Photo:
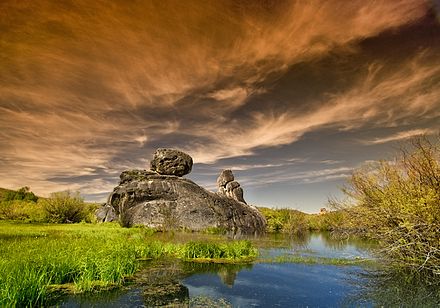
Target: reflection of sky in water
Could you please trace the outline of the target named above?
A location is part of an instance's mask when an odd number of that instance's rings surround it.
[[[282,263],[284,264],[257,264],[250,270],[243,270],[239,272],[233,286],[229,287],[222,283],[218,275],[206,274],[197,274],[183,280],[184,285],[189,288],[190,297],[203,295],[215,298],[224,298],[235,307],[250,307],[254,306],[261,307],[333,307],[342,305],[350,294],[354,294],[358,291],[362,283],[356,274],[362,272],[361,268],[353,267],[343,267],[320,265],[310,265]]]
[[[260,253],[261,257],[273,257],[281,255],[288,255],[292,254],[297,255],[314,257],[335,258],[353,259],[358,257],[363,258],[372,258],[372,256],[367,249],[370,245],[365,242],[362,242],[354,240],[337,240],[329,238],[323,234],[319,233],[320,234],[313,234],[305,240],[299,241],[294,239],[290,242],[289,247],[260,249]]]
[[[365,278],[361,278],[361,273],[366,273],[367,269],[351,266],[312,265],[285,263],[259,263],[243,267],[231,265],[183,263],[196,273],[180,281],[189,289],[190,298],[202,296],[214,299],[224,299],[229,302],[235,307],[337,307],[343,305],[368,307],[373,305],[368,300],[347,302],[370,282]],[[369,243],[353,240],[334,240],[326,234],[321,234],[312,234],[306,238],[298,239],[281,236],[276,239],[265,238],[270,243],[262,251],[261,258],[289,254],[317,257],[340,258],[370,257],[366,249]],[[127,291],[113,294],[109,293],[103,297],[77,296],[70,297],[60,303],[60,307],[143,307],[142,291],[138,288],[134,288]]]
[[[68,308],[84,307],[103,308],[119,308],[140,307],[144,307],[144,302],[142,296],[142,290],[137,288],[126,291],[122,291],[118,290],[111,292],[90,293],[82,294],[74,296],[70,296],[65,299],[53,307]]]

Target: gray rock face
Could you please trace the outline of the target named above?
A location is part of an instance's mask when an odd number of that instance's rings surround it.
[[[189,180],[175,176],[154,174],[139,170],[130,170],[122,173],[120,183],[110,195],[105,206],[98,210],[97,216],[100,221],[110,221],[119,219],[122,225],[129,226],[136,224],[140,224],[161,229],[167,229],[184,228],[192,230],[203,230],[209,227],[219,227],[237,233],[263,233],[265,228],[265,219],[256,208],[230,198],[208,191]],[[128,178],[126,173],[142,175],[142,177],[133,176]]]
[[[234,180],[234,176],[231,170],[223,170],[219,176],[217,180],[218,188],[218,194],[235,200],[239,202],[246,203],[243,197],[243,190],[238,182]]]
[[[169,175],[182,176],[187,174],[191,172],[193,161],[191,157],[187,154],[181,151],[173,149],[169,149],[159,148],[154,154],[154,156],[150,163],[151,170],[156,172],[162,175]]]
[[[108,199],[107,203],[97,210],[96,215],[98,221],[102,222],[118,220],[124,226],[130,226],[140,224],[161,229],[176,229],[183,228],[193,230],[203,230],[210,227],[222,228],[234,233],[264,233],[266,222],[262,215],[256,208],[245,203],[243,197],[243,191],[239,183],[235,181],[232,172],[228,170],[223,171],[218,180],[219,189],[223,189],[223,193],[215,193],[208,191],[191,181],[180,176],[190,172],[192,165],[192,158],[180,151],[169,149],[158,149],[151,163],[152,171],[142,170],[128,170],[121,173],[119,185],[115,187]]]
[[[226,190],[227,192],[232,191],[236,188],[240,187],[240,184],[236,181],[231,181],[226,184]]]
[[[132,169],[134,170],[127,170],[122,172],[120,176],[120,184],[130,182],[134,180],[141,180],[146,179],[149,175],[153,175],[157,174],[153,171],[141,170]]]

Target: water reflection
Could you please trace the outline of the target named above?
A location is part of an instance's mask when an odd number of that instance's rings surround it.
[[[363,278],[369,282],[362,285],[361,291],[347,301],[348,305],[352,306],[353,303],[358,303],[362,301],[374,303],[375,306],[382,307],[440,307],[440,289],[439,282],[437,277],[430,277],[423,274],[405,271],[393,270],[383,270],[379,271],[369,271],[362,274]]]
[[[370,267],[325,265],[321,264],[277,263],[233,264],[195,263],[169,259],[146,262],[134,278],[133,284],[127,288],[116,291],[89,295],[71,296],[64,299],[58,306],[63,307],[141,307],[163,306],[184,307],[303,307],[338,307],[343,306],[354,307],[436,307],[440,306],[440,288],[425,277],[401,272],[386,273]],[[268,236],[252,240],[264,251],[272,255],[295,254],[322,257],[351,258],[358,256],[369,256],[375,244],[357,239],[337,239],[326,233],[312,233],[302,238],[294,238],[283,235]]]
[[[184,272],[184,276],[186,277],[197,274],[208,274],[217,275],[223,284],[229,287],[233,287],[236,278],[238,273],[243,270],[251,270],[254,264],[229,264],[207,263],[183,262],[181,264]]]
[[[360,287],[363,283],[362,278],[357,279],[357,284],[351,284],[351,278],[362,272],[362,268],[313,265],[282,263],[283,264],[256,264],[250,271],[241,271],[237,274],[234,285],[230,287],[225,286],[217,275],[197,274],[183,279],[182,283],[188,287],[190,297],[196,297],[202,295],[217,299],[224,298],[235,307],[306,307],[338,307],[351,295],[358,294]]]
[[[238,273],[245,269],[252,270],[252,264],[227,264],[187,262],[170,259],[166,260],[152,261],[146,263],[141,271],[136,274],[135,278],[135,282],[138,288],[142,290],[140,293],[143,299],[143,302],[146,307],[165,306],[192,307],[200,305],[205,307],[212,305],[212,307],[218,306],[220,298],[213,301],[198,298],[197,301],[191,301],[188,287],[182,281],[186,278],[195,275],[207,275],[215,276],[227,287],[232,288]]]
[[[310,257],[325,258],[351,259],[360,258],[365,259],[374,257],[374,250],[377,245],[373,242],[357,238],[344,238],[336,237],[328,232],[322,232],[320,233],[308,233],[300,237],[293,237],[283,234],[268,235],[259,239],[254,241],[260,249],[260,255],[261,259],[265,259],[285,255],[290,255]]]

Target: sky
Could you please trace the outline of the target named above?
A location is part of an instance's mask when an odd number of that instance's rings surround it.
[[[369,161],[393,157],[399,145],[415,135],[436,136],[440,128],[440,2],[419,0],[307,0],[225,0],[189,1],[167,0],[155,1],[95,0],[1,0],[0,5],[0,175],[0,187],[15,189],[27,185],[39,196],[66,189],[79,190],[86,200],[103,202],[117,184],[119,174],[126,169],[147,169],[155,149],[162,147],[178,148],[191,155],[195,163],[188,177],[209,190],[216,190],[215,180],[222,169],[232,169],[248,203],[260,206],[293,208],[314,213],[326,204],[327,198],[341,195],[340,189],[354,169]]]

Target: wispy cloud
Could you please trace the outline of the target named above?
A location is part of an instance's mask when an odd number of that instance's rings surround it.
[[[388,125],[409,117],[438,117],[440,91],[438,86],[439,60],[428,50],[397,67],[389,67],[387,63],[379,61],[362,66],[348,89],[330,93],[323,93],[317,102],[305,102],[300,114],[290,101],[270,101],[272,84],[297,64],[314,63],[332,53],[345,52],[348,56],[358,52],[357,43],[387,31],[411,24],[423,18],[429,10],[429,2],[408,0],[367,2],[358,0],[347,3],[339,1],[258,1],[246,4],[237,1],[131,2],[120,4],[80,0],[73,3],[46,1],[1,1],[0,10],[0,173],[10,175],[0,179],[0,186],[13,187],[31,185],[39,194],[71,187],[99,194],[109,186],[96,180],[67,184],[50,180],[61,174],[74,178],[99,165],[108,176],[126,167],[145,167],[155,146],[175,146],[187,151],[200,163],[211,163],[227,158],[253,154],[256,149],[285,145],[299,140],[304,134],[326,126],[347,129],[367,125]],[[237,170],[276,168],[279,162],[270,164],[236,165]],[[264,94],[271,105],[267,108],[258,108],[253,103]]]
[[[434,118],[440,115],[440,87],[435,87],[435,81],[440,74],[440,61],[433,59],[433,55],[423,52],[397,67],[389,68],[376,63],[364,66],[365,72],[346,92],[329,94],[326,101],[316,107],[302,114],[298,114],[293,111],[288,111],[278,114],[265,111],[255,111],[243,126],[243,122],[235,123],[212,123],[207,125],[212,129],[195,133],[200,134],[216,132],[213,144],[199,146],[191,149],[199,161],[209,163],[221,158],[252,154],[253,149],[263,146],[277,146],[294,142],[306,133],[325,126],[338,127],[343,130],[356,129],[365,125],[372,127],[392,126],[408,118]]]
[[[332,160],[326,159],[328,160],[321,160],[320,163],[326,165],[333,165],[342,163],[345,161],[337,160]]]
[[[306,171],[294,172],[287,172],[284,170],[279,170],[263,174],[257,177],[250,177],[244,176],[239,179],[240,183],[245,187],[257,187],[271,184],[276,183],[281,183],[290,182],[291,185],[294,185],[308,183],[315,183],[327,181],[336,179],[347,178],[350,174],[354,168],[348,167],[339,167],[337,168],[330,168],[310,170]]]
[[[426,135],[430,135],[438,133],[438,131],[434,129],[413,129],[415,130],[411,130],[399,132],[385,137],[377,138],[376,138],[372,140],[363,141],[363,143],[368,144],[381,144],[394,141],[398,141],[407,139],[418,136]]]

